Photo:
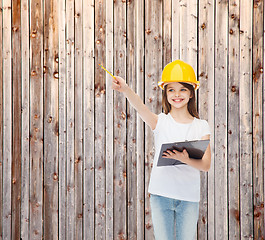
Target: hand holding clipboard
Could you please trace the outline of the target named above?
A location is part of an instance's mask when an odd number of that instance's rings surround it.
[[[162,144],[159,157],[157,164],[157,166],[166,166],[184,164],[186,164],[178,160],[169,158],[165,158],[163,157],[163,153],[168,150],[172,151],[176,150],[180,152],[181,152],[185,149],[187,152],[190,158],[197,159],[202,159],[203,156],[205,152],[210,141],[211,140],[196,140],[194,141],[177,142],[173,143]]]

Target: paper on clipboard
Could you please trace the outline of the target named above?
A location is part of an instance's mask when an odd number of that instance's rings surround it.
[[[186,149],[188,153],[190,158],[197,159],[201,159],[203,156],[205,152],[210,141],[211,140],[197,140],[193,141],[189,141],[170,143],[162,144],[157,165],[158,166],[169,166],[173,165],[186,164],[178,160],[166,158],[163,158],[163,152],[167,150],[176,150],[181,152],[184,149]]]

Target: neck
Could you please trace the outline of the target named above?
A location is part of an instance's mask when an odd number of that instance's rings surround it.
[[[176,108],[172,107],[172,109],[170,111],[171,116],[176,120],[181,121],[179,122],[185,121],[183,122],[188,121],[194,119],[194,118],[189,112],[187,108],[188,107],[182,108]]]

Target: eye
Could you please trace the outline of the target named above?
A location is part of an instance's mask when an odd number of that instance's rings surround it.
[[[187,89],[183,88],[182,87],[181,91],[187,91]]]
[[[174,89],[169,89],[168,92],[170,92],[174,91]]]

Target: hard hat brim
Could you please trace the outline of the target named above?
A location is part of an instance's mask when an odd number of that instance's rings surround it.
[[[171,83],[176,82],[182,83],[182,82],[183,81],[179,81],[165,82],[160,81],[159,80],[158,85],[163,91],[164,89],[164,88],[167,84]],[[193,89],[196,90],[199,88],[199,82],[198,80],[196,84],[191,82],[183,82],[183,83],[186,83],[191,85],[195,88]]]

